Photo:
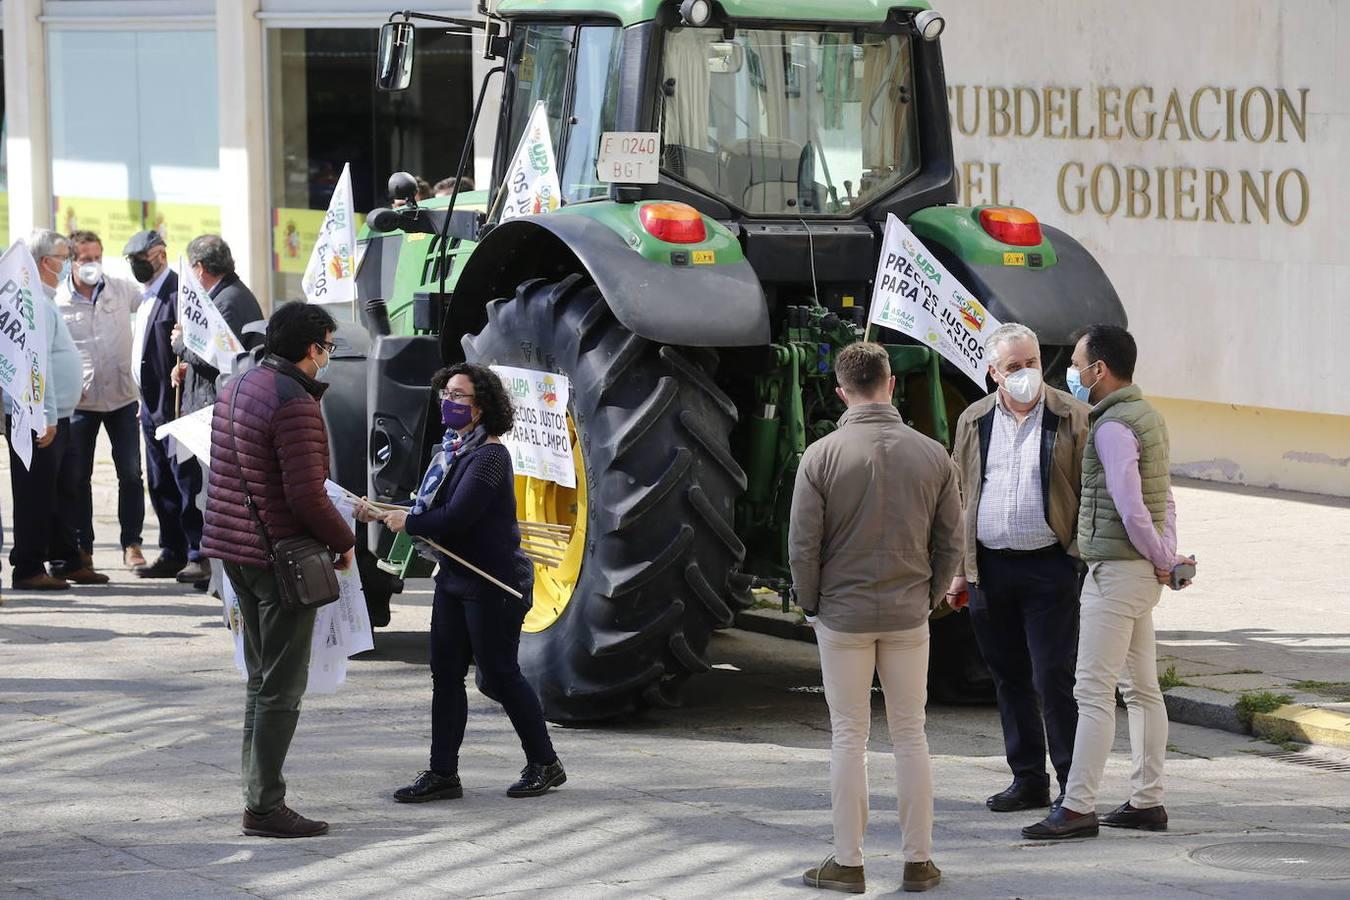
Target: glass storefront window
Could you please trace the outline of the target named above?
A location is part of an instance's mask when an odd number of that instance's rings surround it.
[[[55,29],[48,31],[48,105],[50,120],[52,188],[56,230],[68,233],[78,229],[98,232],[114,266],[127,237],[145,227],[163,232],[172,264],[195,235],[220,232],[219,123],[215,32],[208,30],[155,31]]]
[[[355,206],[360,214],[388,203],[387,184],[389,174],[403,169],[432,183],[454,175],[468,131],[474,94],[471,39],[427,28],[418,29],[412,85],[406,92],[377,93],[374,84],[378,30],[373,28],[270,28],[266,36],[271,205],[273,214],[273,303],[302,298],[300,282],[332,192],[345,163],[350,163]]]

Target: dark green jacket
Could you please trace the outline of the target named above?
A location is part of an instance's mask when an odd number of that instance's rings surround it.
[[[1078,526],[1078,551],[1085,562],[1142,559],[1141,555],[1130,540],[1121,517],[1107,487],[1105,473],[1097,453],[1095,442],[1097,431],[1105,422],[1116,421],[1130,428],[1140,442],[1139,471],[1144,502],[1150,513],[1155,527],[1161,531],[1165,525],[1168,493],[1170,488],[1170,460],[1167,428],[1162,416],[1144,399],[1139,386],[1131,385],[1104,397],[1089,413],[1090,433],[1083,457],[1081,502]]]

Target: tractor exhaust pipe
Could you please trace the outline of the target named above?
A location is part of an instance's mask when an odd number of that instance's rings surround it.
[[[380,336],[387,336],[391,334],[391,324],[386,299],[370,299],[364,304],[365,322],[368,331],[372,338]]]

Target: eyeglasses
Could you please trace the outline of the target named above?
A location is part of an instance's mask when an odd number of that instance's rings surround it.
[[[318,346],[331,356],[337,348],[336,344],[322,341],[318,341],[314,343]]]
[[[462,392],[457,390],[448,392],[442,390],[440,394],[441,399],[448,400],[458,403],[466,401],[472,401],[475,395]]]

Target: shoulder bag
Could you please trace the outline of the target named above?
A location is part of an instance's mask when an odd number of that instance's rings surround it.
[[[244,373],[234,387],[230,402],[229,426],[232,445],[245,505],[260,531],[274,575],[283,607],[292,612],[311,610],[337,600],[340,593],[332,552],[323,542],[307,534],[289,537],[273,543],[258,511],[245,479],[235,431],[235,403],[243,382],[249,373]],[[326,495],[321,502],[328,502]]]

